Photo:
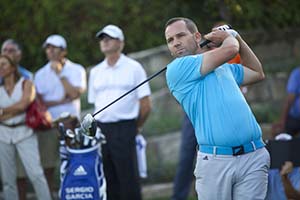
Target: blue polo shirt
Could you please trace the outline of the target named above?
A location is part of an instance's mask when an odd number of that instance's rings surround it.
[[[171,62],[167,67],[166,77],[168,86],[172,94],[181,105],[189,117],[194,127],[198,144],[203,145],[225,146],[229,147],[242,145],[261,138],[261,130],[252,112],[238,86],[242,83],[244,74],[243,67],[238,64],[223,64],[213,71],[203,77],[200,73],[203,55],[199,54],[178,58]]]
[[[19,73],[26,79],[32,80],[33,78],[33,74],[25,68],[19,65],[18,68]]]
[[[296,118],[300,119],[300,67],[298,67],[292,71],[289,77],[288,83],[287,86],[287,92],[290,94],[294,94],[295,96],[295,100],[291,106],[290,110],[289,111],[289,115],[295,118]]]

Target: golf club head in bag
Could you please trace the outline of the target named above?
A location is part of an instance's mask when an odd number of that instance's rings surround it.
[[[96,135],[97,127],[97,123],[93,116],[91,114],[87,114],[83,119],[81,123],[81,127],[82,131],[83,134],[88,136],[93,137]]]
[[[94,146],[100,143],[101,144],[104,144],[106,143],[105,137],[101,131],[101,130],[98,126],[96,132],[96,133],[92,140],[90,141],[90,145],[93,146]],[[100,148],[101,148],[101,146],[100,144]]]
[[[91,114],[87,114],[83,119],[81,123],[80,127],[75,129],[75,140],[77,144],[79,144],[80,145],[76,148],[83,149],[85,149],[94,146],[99,143],[105,143],[105,137],[102,133],[100,128],[98,126],[97,128],[97,123],[96,121]]]
[[[75,142],[75,133],[70,129],[66,129],[63,123],[61,122],[58,123],[59,137],[61,147],[63,145],[67,145],[67,146],[72,148]]]
[[[67,146],[71,148],[75,148],[74,147],[76,143],[75,138],[75,134],[71,129],[67,129],[65,132],[65,141]]]
[[[63,123],[61,122],[59,122],[58,125],[59,135],[59,139],[60,141],[64,141],[65,137],[65,128]]]

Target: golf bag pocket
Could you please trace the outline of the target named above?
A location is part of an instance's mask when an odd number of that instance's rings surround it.
[[[106,200],[106,182],[104,176],[102,163],[101,156],[99,150],[100,145],[97,145],[87,149],[73,149],[67,148],[68,154],[68,159],[62,162],[63,166],[61,166],[61,185],[59,193],[61,200],[72,200],[93,199]]]

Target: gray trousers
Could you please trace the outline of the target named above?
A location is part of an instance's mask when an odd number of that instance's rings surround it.
[[[199,152],[198,151],[196,167],[194,173],[196,180],[196,189],[199,200],[264,200],[266,196],[268,183],[268,171],[270,164],[270,156],[268,152],[265,148],[261,148],[253,152],[238,156],[220,155],[207,154]]]
[[[4,199],[9,200],[18,200],[18,193],[16,183],[16,152],[18,153],[21,160],[25,168],[27,174],[34,188],[36,195],[39,200],[50,200],[51,198],[48,186],[41,166],[39,153],[38,148],[37,136],[35,134],[15,144],[9,144],[0,142],[0,165],[3,188]]]

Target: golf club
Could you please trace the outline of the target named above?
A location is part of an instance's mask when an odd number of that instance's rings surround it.
[[[119,97],[101,109],[93,114],[92,117],[96,116],[98,114],[110,106],[124,97],[138,88],[144,84],[160,74],[161,73],[167,69],[167,67],[162,68],[160,71],[159,71],[152,75],[142,82],[130,90]]]
[[[133,88],[116,99],[110,103],[105,106],[104,107],[93,114],[92,117],[94,117],[101,112],[110,106],[124,97],[138,88],[144,84],[160,74],[161,73],[167,69],[167,67],[164,67],[159,71],[152,75],[144,81],[139,84]],[[231,25],[223,25],[218,27],[217,28],[217,29],[225,31],[233,28],[232,27]],[[201,48],[205,46],[206,45],[212,41],[208,40],[205,39],[199,44]]]
[[[232,26],[229,24],[225,24],[227,25],[224,25],[216,27],[216,29],[223,30],[221,31],[226,31],[232,29]],[[210,43],[212,41],[205,39],[202,41],[201,40],[200,47],[202,48],[206,45]]]
[[[87,114],[84,118],[81,124],[81,131],[77,130],[78,132],[82,132],[83,134],[87,136],[94,137],[96,132],[95,126],[96,128],[97,126],[94,117],[101,112],[121,99],[135,90],[144,84],[160,74],[168,68],[166,67],[163,68],[154,74],[149,77],[145,80],[133,88],[122,95],[93,114]],[[216,28],[223,31],[227,31],[231,34],[235,36],[238,33],[234,30],[233,30],[231,25],[223,25]],[[210,43],[212,41],[204,39],[199,44],[201,48]],[[83,142],[82,139],[77,138],[77,140]],[[79,135],[77,137],[82,134],[76,134],[76,129],[75,131],[75,135]]]

